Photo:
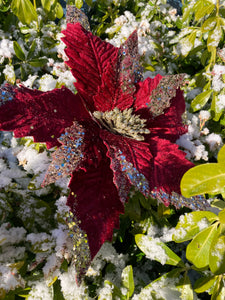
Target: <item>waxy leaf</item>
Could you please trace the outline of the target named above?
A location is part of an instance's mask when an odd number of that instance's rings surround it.
[[[100,294],[98,298],[98,300],[103,300],[110,299],[108,300],[119,299],[124,299],[121,297],[123,297],[121,292],[119,288],[115,285],[109,281],[107,280],[104,281],[104,286],[110,287],[111,288],[107,288],[106,292],[104,294]]]
[[[56,18],[61,19],[62,18],[64,14],[62,6],[58,3],[57,3],[55,8],[53,12],[55,13]]]
[[[221,224],[225,224],[225,209],[223,209],[218,215],[219,219]]]
[[[160,299],[160,300],[164,299],[166,300],[168,298],[160,297],[155,296],[159,294],[159,291],[157,292],[159,285],[161,289],[166,289],[164,295],[169,292],[170,296],[170,299],[182,299],[180,298],[181,292],[177,289],[171,289],[169,285],[168,287],[168,283],[171,279],[172,280],[172,284],[170,285],[174,285],[174,279],[177,279],[180,275],[180,273],[184,270],[180,268],[176,268],[171,271],[158,278],[152,282],[148,285],[144,287],[138,295],[134,295],[137,297],[135,299],[141,300],[154,299]]]
[[[224,300],[225,298],[225,290],[223,278],[222,276],[218,276],[217,279],[216,283],[213,289],[213,294],[212,292],[211,300]]]
[[[194,237],[194,238],[187,247],[186,254],[187,259],[193,263],[197,268],[203,268],[209,265],[209,258],[210,248],[212,244],[212,242],[217,233],[217,229],[215,225],[213,225],[203,230]]]
[[[184,175],[181,181],[181,191],[183,195],[188,198],[197,195],[205,194],[207,193],[212,194],[216,194],[224,192],[225,182],[225,170],[224,165],[216,163],[208,163],[206,164],[200,165],[190,169]]]
[[[192,107],[194,111],[200,110],[207,102],[211,95],[212,91],[213,90],[207,90],[203,92],[195,97],[191,104],[191,108]]]
[[[83,0],[75,0],[75,4],[78,9],[80,9],[83,5]]]
[[[37,46],[37,44],[35,40],[34,39],[29,50],[28,54],[27,55],[27,59],[29,60],[33,55]]]
[[[198,293],[202,293],[211,288],[215,282],[216,280],[216,276],[210,276],[208,277],[204,277],[200,278],[197,280],[196,281],[194,285],[194,291]]]
[[[201,28],[201,31],[204,33],[208,32],[214,28],[215,27],[217,18],[214,16],[215,17],[211,17],[205,20]]]
[[[196,11],[195,16],[195,20],[198,21],[204,17],[209,14],[215,9],[215,5],[211,2],[210,1],[200,0],[202,1],[197,1],[195,5]]]
[[[13,12],[19,19],[23,24],[29,24],[33,21],[37,21],[37,14],[32,3],[28,0],[12,0],[11,7],[11,8]]]
[[[131,265],[128,266],[123,270],[121,278],[122,278],[122,284],[128,291],[128,296],[131,297],[134,291],[134,283],[133,274],[133,270]]]
[[[185,58],[194,47],[196,36],[197,33],[196,30],[193,30],[190,34],[183,38],[180,42],[183,47],[185,47],[185,53],[183,53],[183,55]]]
[[[18,43],[19,42],[14,41],[13,43],[13,47],[16,55],[17,57],[18,58],[23,61],[25,60],[25,55],[22,49]]]
[[[47,11],[49,12],[51,8],[51,6],[55,4],[56,1],[57,3],[57,0],[41,0],[42,7]]]
[[[220,150],[218,154],[217,159],[218,163],[223,164],[225,164],[225,144]]]
[[[212,243],[209,256],[209,265],[211,272],[217,275],[225,272],[225,237],[224,235],[217,238],[215,238]]]
[[[176,227],[176,231],[173,235],[173,239],[176,243],[180,243],[191,239],[202,230],[203,222],[204,222],[206,226],[210,226],[214,221],[218,220],[218,216],[215,214],[211,212],[207,211],[196,211],[184,215],[181,217]]]
[[[167,264],[177,266],[185,266],[183,262],[180,257],[176,255],[173,251],[162,242],[151,237],[142,234],[139,234],[135,235],[135,240],[138,247],[144,252],[147,257],[153,260],[155,260],[161,263],[162,264]]]
[[[207,47],[210,52],[212,49],[217,47],[223,35],[223,34],[220,22],[220,18],[218,18],[217,21],[217,23],[213,31],[210,32],[207,40]]]
[[[29,61],[29,64],[34,67],[43,67],[48,61],[48,59],[44,58],[36,58],[38,59],[33,59]]]
[[[181,294],[180,299],[191,300],[193,300],[193,291],[191,283],[187,273],[186,271],[183,276],[179,281],[179,282],[176,286]]]

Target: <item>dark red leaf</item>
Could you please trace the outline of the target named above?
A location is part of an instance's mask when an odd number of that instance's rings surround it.
[[[151,154],[148,143],[142,142],[136,140],[111,133],[105,130],[103,130],[100,134],[108,150],[107,154],[111,160],[111,167],[114,173],[114,181],[117,187],[121,194],[120,196],[122,201],[126,200],[129,190],[130,186],[133,185],[145,195],[149,195],[150,191],[148,183],[149,179],[147,176],[149,176],[149,169],[151,165],[152,154]],[[127,184],[127,186],[123,186],[123,184]]]
[[[76,217],[81,221],[80,226],[87,234],[92,257],[93,258],[106,240],[111,240],[113,231],[113,229],[119,227],[119,215],[124,212],[123,205],[119,199],[117,190],[113,182],[113,173],[110,167],[110,162],[108,158],[102,160],[98,168],[90,167],[86,172],[82,170],[74,173],[69,185],[71,192],[67,203]],[[76,198],[73,196],[76,195]]]
[[[75,119],[78,121],[85,119],[91,119],[83,104],[78,94],[74,95],[70,90],[64,87],[60,89],[55,89],[48,92],[43,92],[26,88],[22,86],[20,88],[8,85],[0,89],[1,97],[2,98],[7,89],[8,96],[13,99],[0,103],[0,130],[10,131],[14,131],[15,137],[33,136],[35,142],[45,142],[48,148],[58,145],[60,145],[57,139],[64,131],[66,127],[70,126]]]
[[[115,68],[116,66],[118,54],[118,48],[116,48],[112,45],[103,41],[98,37],[92,35],[92,33],[86,30],[78,23],[75,24],[68,24],[67,29],[62,32],[65,36],[62,40],[67,45],[67,49],[65,51],[69,59],[66,63],[71,67],[71,71],[76,79],[75,87],[86,102],[88,108],[92,111],[99,110],[103,111],[108,109],[112,106],[111,100],[104,96],[104,102],[101,98],[101,108],[97,102],[96,105],[93,97],[99,93],[99,88],[102,87],[104,74]]]

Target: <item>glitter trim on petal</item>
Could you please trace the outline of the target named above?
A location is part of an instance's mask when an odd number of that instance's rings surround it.
[[[183,207],[187,207],[191,209],[192,210],[207,210],[210,206],[209,202],[202,196],[201,195],[188,198],[185,197],[177,193],[173,192],[170,194],[166,193],[162,190],[157,190],[157,187],[156,189],[152,191],[151,196],[161,202],[166,206],[171,205],[175,206],[176,209],[179,209]]]
[[[105,130],[101,131],[101,136],[108,150],[107,154],[111,161],[111,167],[113,171],[114,175],[113,180],[118,189],[118,192],[122,201],[126,201],[131,185],[133,185],[146,196],[150,193],[149,181],[149,171],[151,164],[152,155],[149,149],[149,145],[144,142],[137,141],[111,133]],[[126,183],[127,184],[126,188],[121,185]]]
[[[146,104],[149,108],[150,111],[154,117],[158,116],[162,114],[166,108],[170,107],[170,100],[176,96],[176,91],[183,83],[183,79],[184,81],[185,74],[179,74],[175,75],[168,75],[162,78],[157,86],[152,92],[150,96],[150,102]]]
[[[89,23],[88,18],[83,11],[79,9],[74,5],[67,5],[66,8],[66,23],[77,23],[77,22],[81,24],[86,30],[90,31],[90,27]]]
[[[73,125],[65,130],[65,134],[64,132],[58,140],[62,145],[52,154],[53,160],[49,167],[42,185],[43,186],[50,184],[63,177],[70,175],[78,168],[82,161],[84,157],[83,152],[83,140],[85,133],[84,128],[76,122],[73,122]]]

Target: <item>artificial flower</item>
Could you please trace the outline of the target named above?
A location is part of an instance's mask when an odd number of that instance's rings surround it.
[[[166,205],[179,203],[180,183],[181,176],[194,165],[185,158],[185,153],[181,151],[175,143],[179,136],[186,132],[181,117],[185,109],[183,94],[179,87],[183,79],[183,75],[167,76],[163,77],[158,74],[154,79],[148,78],[142,81],[137,42],[137,32],[133,33],[121,47],[117,48],[95,36],[78,23],[67,25],[67,29],[63,33],[63,40],[67,47],[66,52],[68,59],[67,63],[75,79],[76,95],[65,87],[46,92],[5,84],[0,91],[0,130],[13,131],[16,137],[33,136],[35,142],[45,142],[48,148],[57,147],[45,178],[43,185],[47,185],[65,176],[72,176],[69,185],[70,191],[67,204],[76,217],[80,221],[79,226],[87,235],[92,258],[96,255],[104,241],[112,238],[113,229],[119,225],[119,216],[124,210],[124,203],[128,198],[131,186],[143,193],[146,197],[150,196],[155,197]]]

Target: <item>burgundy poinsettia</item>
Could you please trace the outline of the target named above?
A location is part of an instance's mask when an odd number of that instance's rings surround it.
[[[67,25],[63,40],[67,47],[66,52],[69,59],[67,63],[76,79],[75,86],[79,93],[75,94],[65,87],[46,92],[8,85],[2,86],[0,94],[0,130],[14,131],[15,137],[33,136],[35,142],[45,142],[48,148],[57,147],[43,185],[49,184],[64,176],[71,175],[71,180],[69,186],[71,192],[68,198],[68,204],[72,211],[81,222],[80,226],[87,234],[92,257],[93,258],[105,240],[111,239],[113,228],[118,226],[119,216],[124,210],[124,202],[128,197],[129,191],[132,185],[146,196],[151,195],[166,204],[180,202],[179,197],[180,190],[179,185],[182,176],[193,164],[185,159],[185,153],[179,150],[175,142],[178,137],[186,131],[182,123],[181,116],[185,108],[183,94],[178,88],[184,76],[180,75],[163,77],[159,75],[152,79],[141,80],[141,72],[137,44],[137,32],[133,33],[121,47],[117,48],[95,36],[77,23]]]

